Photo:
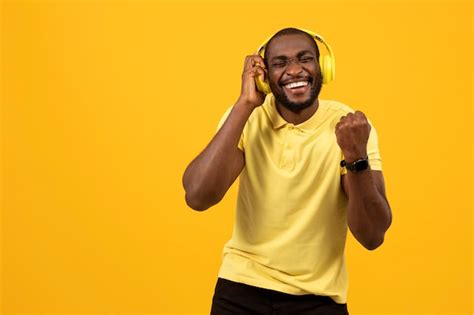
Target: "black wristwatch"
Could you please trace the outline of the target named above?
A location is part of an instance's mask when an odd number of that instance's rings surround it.
[[[344,160],[341,161],[340,164],[341,167],[346,167],[346,169],[353,172],[357,172],[362,171],[368,168],[369,164],[368,159],[368,157],[367,157],[363,159],[359,159],[351,163],[348,163]]]

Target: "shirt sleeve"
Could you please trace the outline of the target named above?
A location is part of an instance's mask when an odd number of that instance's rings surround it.
[[[224,113],[219,122],[216,129],[216,133],[218,132],[226,120],[230,113],[233,107],[232,105],[230,108],[229,107],[225,113]],[[238,144],[238,148],[242,151],[244,151],[244,132],[242,132]]]
[[[371,123],[369,119],[369,123],[371,126],[371,130],[369,136],[367,147],[367,151],[369,162],[369,163],[371,170],[376,170],[381,171],[382,169],[382,163],[380,154],[378,146],[378,135],[376,130],[372,123]],[[341,174],[347,174],[347,170],[345,167],[341,167]],[[341,158],[344,159],[344,157]]]

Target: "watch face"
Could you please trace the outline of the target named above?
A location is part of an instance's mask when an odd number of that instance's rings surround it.
[[[365,160],[359,160],[353,163],[354,169],[354,171],[361,171],[367,169],[368,165],[368,160],[364,159]]]

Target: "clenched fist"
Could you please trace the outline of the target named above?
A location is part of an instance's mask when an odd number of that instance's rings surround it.
[[[367,156],[367,145],[371,127],[365,115],[359,111],[355,111],[355,113],[349,113],[345,116],[341,117],[339,122],[335,125],[335,131],[338,144],[344,155],[346,162],[350,163],[356,160],[368,157]]]

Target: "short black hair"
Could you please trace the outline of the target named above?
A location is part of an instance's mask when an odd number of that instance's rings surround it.
[[[314,47],[316,54],[317,61],[319,62],[319,58],[320,54],[318,46],[316,43],[316,39],[311,35],[306,32],[296,28],[293,28],[289,27],[291,28],[286,28],[282,29],[273,35],[270,39],[265,46],[264,57],[265,62],[267,60],[268,48],[273,40],[281,36],[286,35],[302,34],[305,36],[309,39],[310,39]]]

